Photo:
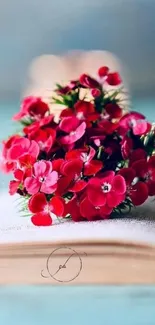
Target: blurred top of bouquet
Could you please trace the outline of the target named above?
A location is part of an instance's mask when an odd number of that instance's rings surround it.
[[[127,78],[125,74],[125,68],[115,55],[107,51],[99,51],[95,50],[93,51],[71,51],[62,55],[43,55],[34,59],[31,64],[28,71],[28,75],[27,86],[24,91],[23,96],[41,96],[45,102],[47,102],[55,116],[59,116],[59,114],[64,107],[61,105],[54,105],[53,102],[51,106],[51,98],[54,94],[55,90],[55,85],[58,83],[62,85],[65,85],[72,80],[77,80],[81,74],[85,73],[90,75],[94,78],[98,78],[97,72],[99,67],[103,65],[108,66],[111,71],[116,71],[122,76],[123,80],[124,90],[130,89],[127,83]],[[90,92],[86,89],[80,89],[80,97],[83,98],[83,95],[87,95],[87,99],[92,98]],[[124,99],[126,107],[129,102],[129,96],[125,93],[121,93],[121,100]],[[103,86],[109,91],[111,90],[111,86],[107,83]],[[119,92],[117,96],[120,96]]]
[[[96,78],[85,72],[65,84],[58,83],[52,86],[53,90],[46,103],[41,96],[28,96],[22,101],[20,111],[12,118],[21,124],[21,131],[3,142],[3,154],[1,166],[5,172],[13,172],[14,178],[10,183],[9,190],[11,195],[18,193],[23,199],[21,206],[21,211],[30,214],[32,223],[38,226],[46,226],[51,225],[55,215],[58,220],[66,220],[70,218],[75,221],[106,219],[121,214],[125,211],[130,211],[131,207],[143,204],[149,196],[155,195],[155,158],[154,153],[155,143],[154,126],[149,123],[142,114],[132,111],[128,113],[126,104],[127,94],[121,77],[118,71],[110,69],[107,65],[101,65],[96,72]],[[56,117],[54,108],[57,104],[62,108]]]

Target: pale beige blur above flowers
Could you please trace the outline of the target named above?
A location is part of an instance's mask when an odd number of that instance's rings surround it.
[[[40,96],[49,104],[51,108],[51,112],[53,112],[57,117],[63,108],[62,105],[52,104],[52,98],[54,94],[55,85],[58,83],[65,86],[70,80],[74,80],[78,79],[80,75],[84,73],[89,74],[93,77],[97,78],[97,72],[100,66],[108,66],[112,72],[118,71],[123,79],[123,83],[125,90],[129,89],[127,81],[127,77],[125,75],[125,70],[122,64],[118,58],[110,52],[104,51],[71,51],[62,55],[43,55],[36,58],[31,62],[28,72],[28,79],[27,86],[22,95],[23,97],[31,95]],[[123,100],[128,104],[128,97],[125,92],[124,94],[121,94],[121,101]],[[88,96],[87,90],[83,90],[81,94],[81,98],[85,94],[90,101],[90,91]],[[109,85],[108,91],[111,91],[111,87]]]

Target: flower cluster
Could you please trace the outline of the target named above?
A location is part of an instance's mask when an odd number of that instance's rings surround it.
[[[116,72],[111,72],[109,68],[104,66],[98,70],[98,78],[95,79],[86,74],[81,75],[78,80],[71,81],[67,86],[56,85],[55,97],[51,99],[51,107],[40,98],[31,96],[24,99],[21,105],[20,112],[12,118],[16,121],[20,121],[22,128],[22,132],[12,136],[3,143],[1,167],[5,173],[12,172],[14,177],[9,186],[10,195],[17,193],[24,198],[31,216],[32,223],[37,226],[48,226],[52,224],[53,214],[60,219],[70,218],[75,221],[106,219],[128,210],[133,206],[137,206],[143,204],[149,196],[155,196],[155,157],[154,153],[155,143],[154,127],[145,118],[142,114],[132,111],[126,113],[122,98],[124,90],[120,75]],[[63,109],[57,121],[51,111],[52,103],[62,105]]]

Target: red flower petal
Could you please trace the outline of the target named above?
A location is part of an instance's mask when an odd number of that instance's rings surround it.
[[[84,151],[85,150],[80,149],[76,149],[74,150],[68,151],[65,156],[66,161],[67,160],[71,160],[76,159],[76,158],[81,159],[81,156]]]
[[[80,209],[76,196],[74,196],[69,202],[65,204],[64,216],[68,215],[69,213],[71,216],[72,220],[76,222],[84,220],[83,219],[82,215],[81,217]]]
[[[113,123],[109,121],[104,119],[105,120],[103,120],[98,124],[99,128],[101,128],[102,131],[103,129],[103,135],[104,133],[107,134],[112,134],[117,128],[118,127],[118,123]]]
[[[100,173],[100,177],[99,175],[102,184],[105,183],[113,184],[112,183],[115,176],[115,172],[113,171],[108,171],[106,172],[105,172],[101,174]],[[92,182],[93,178],[92,180],[89,181]]]
[[[120,118],[122,115],[122,109],[116,104],[114,104],[110,103],[106,105],[105,108],[106,112],[110,115],[111,118]]]
[[[109,216],[112,212],[112,208],[110,207],[106,204],[107,205],[105,205],[100,208],[100,212],[101,218],[103,215],[105,220],[106,217],[104,216]]]
[[[149,196],[154,196],[155,194],[155,181],[148,181],[147,183],[149,194]]]
[[[36,226],[48,226],[52,225],[52,219],[50,215],[51,214],[41,212],[39,213],[38,213],[32,216],[31,219],[32,223]]]
[[[26,154],[19,158],[19,162],[21,167],[25,167],[29,168],[33,166],[36,161],[36,158],[28,154]]]
[[[109,72],[109,68],[106,66],[102,66],[104,67],[100,67],[98,71],[98,74],[100,78],[107,76]]]
[[[124,177],[120,175],[116,175],[113,180],[112,189],[114,191],[118,194],[124,194],[126,190],[126,183]]]
[[[10,180],[9,187],[9,193],[10,195],[14,195],[17,191],[19,187],[20,183],[20,181],[18,181],[12,180],[11,182]]]
[[[59,180],[58,178],[57,187],[55,194],[61,196],[66,193],[67,190],[68,192],[68,189],[72,180],[72,175],[68,175],[70,176],[61,177]]]
[[[99,87],[99,83],[94,79],[90,77],[90,76],[86,74],[82,74],[79,79],[79,81],[81,84],[82,85],[85,87],[92,88],[97,88]]]
[[[17,180],[22,181],[23,180],[24,172],[22,170],[18,169],[17,168],[14,172],[14,176]]]
[[[81,203],[80,206],[80,212],[82,216],[86,219],[90,221],[94,220],[103,219],[107,219],[107,216],[112,212],[112,208],[110,208],[107,206],[106,205],[102,207],[96,207],[92,205],[88,199],[89,198],[84,198]]]
[[[94,98],[96,98],[100,96],[101,95],[101,91],[99,89],[95,88],[91,90],[91,93]]]
[[[74,105],[74,109],[75,107],[77,117],[79,118],[78,115],[78,113],[83,113],[83,116],[86,116],[90,114],[95,112],[95,108],[93,104],[91,102],[83,101],[85,100],[80,100]]]
[[[72,117],[66,117],[62,119],[59,125],[59,128],[63,131],[67,133],[69,133],[76,130],[80,123],[79,119],[78,119],[74,116],[70,116]]]
[[[82,216],[86,219],[90,221],[97,219],[100,214],[100,209],[101,208],[97,209],[92,205],[88,199],[89,198],[85,198],[80,204],[80,212]]]
[[[68,176],[69,175],[75,176],[76,175],[80,175],[80,174],[82,171],[83,164],[81,160],[79,159],[72,159],[74,160],[66,161],[62,167],[61,171],[64,175]]]
[[[125,180],[127,185],[130,185],[135,177],[136,177],[136,173],[134,169],[130,168],[123,168],[119,171],[119,175],[122,175]]]
[[[124,160],[128,159],[132,152],[133,148],[133,140],[127,136],[125,136],[122,141],[121,146],[121,150],[122,156]]]
[[[130,158],[129,165],[132,166],[132,164],[136,161],[147,158],[147,154],[146,151],[140,148],[135,150],[131,153]]]
[[[130,197],[132,201],[132,203],[136,206],[143,204],[147,199],[148,197],[148,188],[146,184],[142,182],[139,182],[133,186],[132,187],[130,190]]]
[[[58,159],[56,159],[52,161],[52,169],[58,172],[59,174],[62,167],[62,165],[63,165],[65,160],[60,158]]]
[[[95,206],[101,206],[105,205],[106,200],[106,196],[104,192],[101,189],[101,181],[97,178],[92,178],[88,183],[87,192],[89,201]]]
[[[55,196],[49,201],[49,206],[52,213],[59,217],[60,216],[62,216],[64,212],[64,204],[65,204],[63,199],[61,197]]]
[[[45,210],[48,206],[48,205],[45,194],[41,193],[36,193],[38,194],[33,195],[30,199],[28,203],[29,210],[33,213],[44,212]]]
[[[132,164],[132,168],[136,171],[136,176],[139,177],[143,177],[141,178],[145,177],[146,173],[148,172],[148,168],[147,161],[144,159],[140,159],[142,160],[139,160],[135,162]]]
[[[121,84],[122,82],[121,78],[119,74],[120,73],[115,72],[113,73],[109,73],[106,80],[107,83],[112,86],[117,86]]]
[[[77,126],[77,129],[69,134],[69,135],[62,137],[61,137],[60,141],[62,144],[69,145],[75,143],[77,141],[84,135],[86,127],[86,123],[84,122],[80,124],[78,128]]]
[[[75,116],[74,115],[72,111],[72,110],[67,108],[68,109],[63,109],[60,115],[60,118],[69,117]]]
[[[155,156],[154,156],[150,157],[150,158],[148,162],[148,168],[150,169],[154,169],[155,172]]]
[[[107,205],[112,208],[115,207],[117,207],[120,203],[124,201],[125,197],[125,196],[123,193],[122,195],[118,195],[116,192],[112,191],[108,193],[107,194],[106,198],[107,202]]]
[[[84,175],[88,176],[93,175],[94,175],[98,172],[103,168],[103,163],[101,161],[97,160],[93,160],[87,164],[85,164],[84,171]]]
[[[79,181],[75,181],[74,185],[69,188],[69,192],[70,191],[74,193],[75,193],[82,191],[85,187],[86,189],[87,184],[88,183],[83,180],[77,180]]]

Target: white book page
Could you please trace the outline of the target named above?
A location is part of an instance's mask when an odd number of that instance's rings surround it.
[[[132,212],[130,216],[128,216],[124,219],[111,220],[91,222],[83,222],[75,223],[71,221],[63,222],[58,223],[49,227],[36,227],[31,224],[30,217],[21,217],[16,206],[17,203],[16,196],[11,197],[7,192],[0,193],[0,243],[16,243],[42,241],[49,241],[54,242],[63,240],[63,242],[67,241],[102,240],[134,241],[155,244],[155,223],[153,219],[155,220],[155,214],[154,209],[155,201],[152,199],[143,206],[138,208]]]

